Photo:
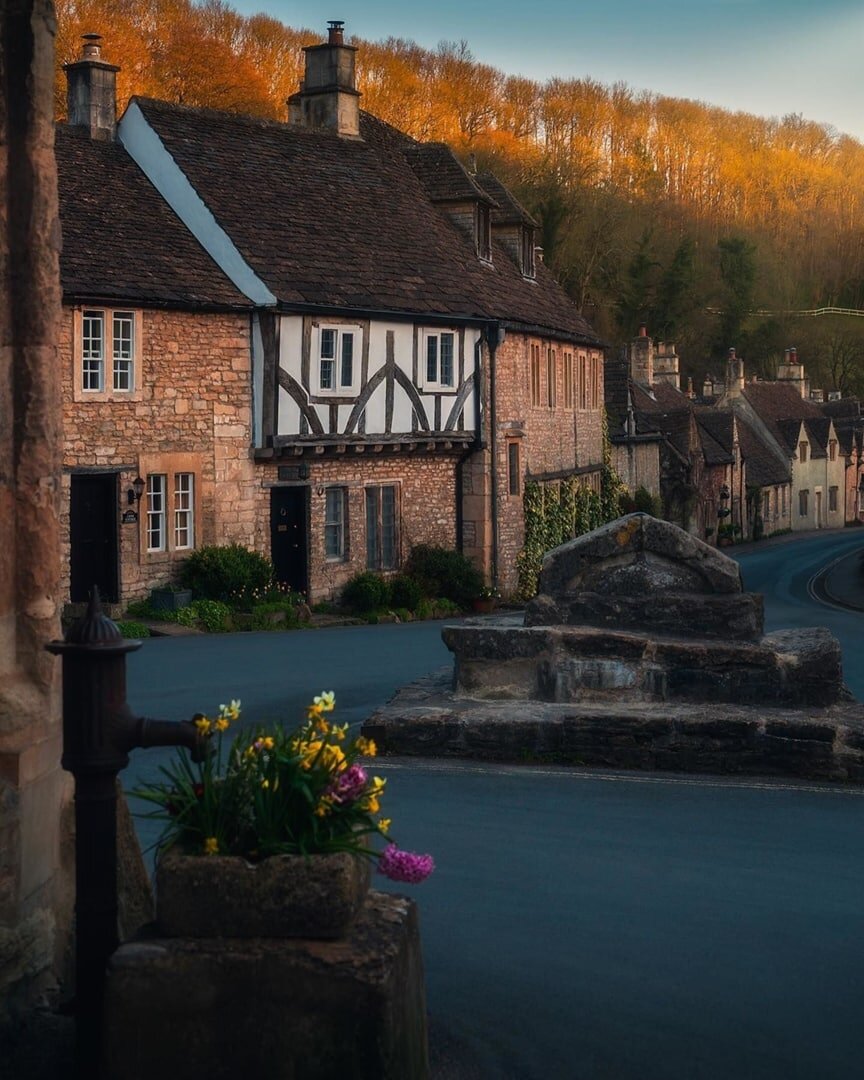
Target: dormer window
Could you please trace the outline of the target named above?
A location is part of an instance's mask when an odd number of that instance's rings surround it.
[[[483,203],[478,203],[476,215],[476,238],[478,255],[483,261],[492,262],[491,212],[489,206]]]
[[[522,275],[527,278],[532,279],[536,278],[536,268],[535,245],[534,230],[524,225],[521,230],[520,258]]]
[[[799,445],[799,461],[802,463],[806,463],[808,459],[808,443],[803,441]]]

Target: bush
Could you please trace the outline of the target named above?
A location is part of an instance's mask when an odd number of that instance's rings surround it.
[[[126,614],[134,619],[147,618],[153,618],[154,614],[149,602],[145,600],[131,601],[127,606],[126,610]]]
[[[389,602],[389,589],[387,581],[379,575],[367,571],[355,575],[344,587],[341,598],[344,605],[357,612],[363,614],[376,611],[387,606]]]
[[[650,493],[644,486],[640,486],[636,490],[633,496],[634,511],[649,514],[659,519],[662,514],[662,504],[659,496]]]
[[[181,572],[181,583],[192,590],[196,599],[233,604],[248,604],[265,595],[273,588],[273,567],[268,559],[237,544],[225,546],[211,546],[203,547],[194,552],[183,565]]]
[[[419,582],[414,578],[406,574],[400,574],[393,577],[390,582],[390,604],[395,608],[404,609],[410,612],[416,611],[423,597],[423,591]]]
[[[134,639],[147,638],[151,636],[151,631],[147,626],[139,622],[132,620],[120,620],[116,624],[123,637],[127,639]]]
[[[467,607],[475,597],[479,596],[484,585],[483,577],[470,560],[458,552],[428,545],[418,545],[412,549],[404,571],[418,582],[425,596],[447,598],[462,607]]]

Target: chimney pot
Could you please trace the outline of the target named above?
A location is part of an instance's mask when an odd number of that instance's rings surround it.
[[[647,326],[644,324],[640,324],[638,331],[638,337],[647,337]]]
[[[736,348],[732,346],[729,350],[729,359],[731,360],[736,358]]]
[[[87,33],[82,35],[82,39],[84,43],[82,49],[82,59],[101,59],[101,45],[102,35],[97,33]]]
[[[328,23],[328,44],[333,45],[339,45],[343,44],[344,38],[343,39],[344,20],[330,20]]]

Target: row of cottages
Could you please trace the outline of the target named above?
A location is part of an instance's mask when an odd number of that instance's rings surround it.
[[[58,134],[64,251],[62,263],[67,335],[63,349],[69,494],[70,596],[78,600],[95,581],[106,595],[127,601],[176,576],[178,562],[203,543],[242,542],[272,557],[279,580],[315,599],[332,596],[359,570],[395,571],[418,542],[459,548],[504,592],[512,590],[524,534],[522,492],[526,478],[551,483],[574,476],[596,488],[602,468],[603,355],[600,342],[539,258],[535,223],[492,175],[468,173],[445,145],[417,142],[360,110],[354,75],[355,53],[335,23],[325,44],[307,48],[305,78],[285,123],[134,98],[118,124],[115,111],[115,67],[102,59],[98,37],[88,36],[81,60],[69,66],[69,118]]]
[[[607,361],[607,403],[614,460],[630,490],[642,485],[662,496],[664,515],[703,538],[756,538],[778,532],[840,526],[861,519],[864,469],[862,421],[859,402],[812,392],[795,349],[789,349],[775,381],[745,380],[743,361],[731,350],[723,381],[707,377],[701,397],[682,391],[674,346],[655,345],[644,327],[617,360]]]

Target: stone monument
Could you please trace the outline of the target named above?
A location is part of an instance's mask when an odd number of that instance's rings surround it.
[[[851,780],[864,779],[864,709],[853,702],[843,683],[840,645],[824,627],[764,633],[762,596],[744,591],[736,562],[674,525],[645,514],[631,514],[553,550],[544,558],[538,595],[528,604],[522,626],[477,621],[443,629],[443,639],[455,657],[454,671],[414,683],[370,719],[363,730],[389,753],[475,756],[501,760],[546,760],[592,765],[722,772],[778,773]]]

